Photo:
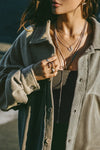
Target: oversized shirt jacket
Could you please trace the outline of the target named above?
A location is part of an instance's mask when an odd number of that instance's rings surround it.
[[[55,52],[55,48],[52,41],[49,31],[50,31],[50,22],[49,20],[45,26],[33,28],[35,27],[29,27],[29,31],[23,31],[18,37],[12,45],[12,46],[3,57],[0,63],[0,108],[3,110],[15,109],[19,109],[19,114],[18,118],[19,122],[19,136],[20,150],[50,150],[52,141],[53,130],[54,118],[54,105],[52,89],[52,79],[48,79],[40,81],[36,80],[33,69],[32,70],[33,65],[42,60],[52,56]],[[66,150],[100,150],[100,25],[95,19],[91,18],[91,21],[94,27],[94,35],[93,42],[85,52],[79,59],[78,64],[78,75],[76,83],[75,91],[71,111],[68,130],[67,134],[66,145]]]

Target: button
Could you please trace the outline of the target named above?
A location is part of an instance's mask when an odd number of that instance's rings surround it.
[[[74,113],[76,113],[76,109],[74,109]]]
[[[48,109],[48,112],[52,112],[52,108],[50,106]]]
[[[71,139],[68,139],[68,143],[72,142],[71,141]]]
[[[51,143],[51,140],[48,138],[46,138],[44,142],[44,144],[46,144],[47,145]]]
[[[84,80],[81,78],[78,80],[81,82]]]
[[[34,90],[36,88],[33,86],[31,86],[31,89]]]

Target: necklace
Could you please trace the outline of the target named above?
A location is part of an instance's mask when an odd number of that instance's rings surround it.
[[[71,57],[71,59],[70,58],[67,58],[67,60],[66,61],[63,55],[62,51],[59,45],[59,43],[58,42],[61,42],[59,40],[56,32],[56,28],[54,32],[54,35],[55,35],[55,41],[56,41],[57,49],[58,49],[58,51],[61,56],[63,60],[64,67],[63,67],[65,69],[65,68],[68,69],[69,66],[70,66],[71,63],[71,64],[77,54],[80,45],[81,44],[85,31],[87,22],[85,22],[83,29],[81,32],[80,36],[74,48],[71,50],[71,53],[70,53],[72,57]],[[67,48],[68,49],[68,47],[65,46],[65,48]],[[71,49],[71,48],[70,48]],[[62,67],[61,68],[62,68]]]
[[[57,35],[55,30],[55,38],[58,50],[60,54],[63,59],[64,63],[64,67],[61,68],[66,69],[68,69],[68,68],[75,58],[78,53],[78,50],[82,41],[85,31],[87,22],[85,22],[84,26],[79,39],[75,46],[75,47],[72,52],[73,54],[72,58],[70,59],[72,60],[68,60],[67,58],[67,61],[65,60],[60,48],[58,42],[58,40]],[[60,83],[60,93],[58,105],[58,111],[57,122],[55,123],[59,123],[60,111],[61,102],[62,94],[62,88],[63,84],[62,86],[63,76],[63,70],[61,70],[61,79],[59,85]],[[70,71],[69,69],[68,71],[68,76],[70,72]]]
[[[57,32],[57,29],[55,27],[55,31],[57,38],[58,42],[63,46],[70,52],[73,51],[74,48],[73,47],[75,44],[76,46],[79,40],[80,40],[81,36],[82,35],[84,31],[85,25],[84,25],[83,29],[80,34],[79,38],[78,38],[70,45],[67,39],[66,41],[63,37],[64,33],[60,31],[61,32]],[[61,34],[60,35],[60,33],[61,33]],[[68,46],[67,47],[67,45],[68,45]]]
[[[60,42],[60,44],[62,44],[65,48],[67,48],[68,51],[72,51],[73,50],[73,47],[79,39],[80,37],[78,38],[70,45],[67,40],[64,39],[62,33],[64,34],[63,32],[57,32],[56,28],[55,31],[57,36],[57,40]],[[66,44],[68,44],[66,45]],[[61,33],[61,34],[60,33]],[[81,34],[80,35],[81,35]],[[67,45],[68,45],[68,46]]]

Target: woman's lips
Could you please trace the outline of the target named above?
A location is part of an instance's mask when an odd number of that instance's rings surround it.
[[[55,7],[59,7],[61,4],[55,1],[52,1],[52,6]]]

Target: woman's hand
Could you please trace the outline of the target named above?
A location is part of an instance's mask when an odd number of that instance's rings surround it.
[[[59,69],[59,63],[58,59],[56,55],[53,56],[47,59],[45,59],[35,64],[33,68],[35,75],[37,80],[43,80],[48,78],[52,78],[52,77],[56,76]]]

